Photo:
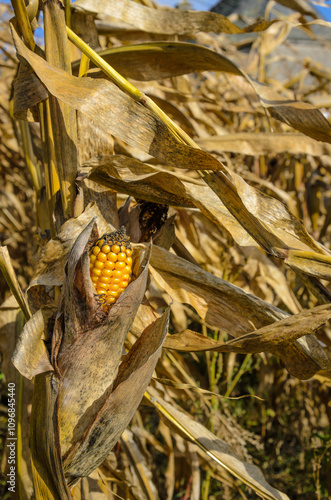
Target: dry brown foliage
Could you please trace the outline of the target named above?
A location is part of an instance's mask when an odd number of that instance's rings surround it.
[[[305,33],[328,54],[330,25],[318,20],[306,23],[312,9],[303,2],[280,1],[293,9],[289,18],[269,17],[273,4],[268,5],[265,19],[247,20],[246,24],[209,12],[191,12],[161,8],[149,0],[79,0],[64,5],[58,0],[25,3],[13,0],[14,14],[7,5],[1,5],[0,198],[0,312],[0,343],[4,381],[16,383],[17,436],[16,493],[22,499],[193,499],[286,498],[321,499],[331,495],[329,458],[330,454],[331,306],[331,181],[330,68],[303,58],[296,74],[282,75],[282,48],[297,44],[291,33]],[[89,274],[89,250],[99,237],[124,225],[134,248],[134,280],[106,315],[95,296]],[[45,43],[33,36],[42,8]],[[3,453],[2,470],[6,475],[9,454]],[[249,53],[240,50],[250,43]]]

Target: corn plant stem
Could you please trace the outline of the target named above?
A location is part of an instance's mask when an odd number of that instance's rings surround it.
[[[49,219],[51,237],[53,238],[56,234],[52,216],[55,205],[55,196],[60,187],[58,175],[56,168],[56,162],[51,117],[49,99],[45,103],[42,113],[43,117],[42,138],[42,143],[47,146],[46,155],[45,153],[44,161],[45,175],[46,191],[49,209],[50,221]]]
[[[11,0],[11,1],[15,15],[16,21],[20,31],[26,44],[30,50],[34,51],[35,47],[35,43],[26,7],[24,0]]]
[[[38,196],[41,189],[41,176],[39,168],[36,163],[34,154],[33,149],[30,131],[28,122],[23,120],[19,120],[19,124],[21,133],[22,142],[24,155],[26,164],[31,176],[34,187]]]
[[[24,498],[23,489],[22,464],[22,454],[23,450],[22,441],[22,420],[23,398],[23,378],[21,374],[18,374],[17,414],[17,468],[18,484],[18,488],[19,498],[22,499]],[[16,328],[16,338],[20,335],[24,325],[24,315],[20,309],[17,319]]]
[[[36,46],[26,6],[23,0],[11,0],[15,15],[15,21],[21,32],[25,43],[30,50],[34,51]],[[56,233],[52,219],[52,215],[54,206],[55,193],[59,188],[58,182],[56,182],[56,178],[57,174],[53,172],[55,167],[53,163],[49,166],[48,161],[44,161],[46,185],[46,192],[50,210],[49,211],[49,222],[51,237],[54,237]],[[41,133],[42,139],[46,140],[45,123],[43,119],[44,113],[43,102],[38,105],[39,112]],[[49,114],[49,104],[47,100],[45,104],[46,109],[48,104],[48,110],[45,115]]]
[[[90,59],[83,53],[81,59],[79,69],[78,77],[81,77],[86,76],[87,72],[88,72]]]
[[[66,24],[70,30],[71,27],[71,9],[70,0],[65,0],[65,18]]]
[[[0,269],[12,293],[16,299],[23,313],[26,320],[29,320],[31,316],[28,305],[25,299],[22,291],[20,286],[9,255],[8,248],[5,246],[0,246]]]
[[[203,482],[202,487],[202,500],[208,500],[209,496],[210,487],[211,477],[211,471],[209,470],[206,471],[206,476]]]
[[[243,362],[241,366],[231,384],[229,388],[228,388],[224,397],[229,397],[234,388],[238,382],[240,378],[244,372],[246,368],[246,366],[252,355],[251,353],[248,353],[245,357]]]

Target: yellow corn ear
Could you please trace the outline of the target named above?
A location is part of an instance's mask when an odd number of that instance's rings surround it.
[[[106,234],[96,242],[89,252],[90,260],[90,276],[96,292],[100,299],[104,312],[108,313],[110,308],[124,291],[131,281],[132,275],[132,248],[124,227],[110,234]]]

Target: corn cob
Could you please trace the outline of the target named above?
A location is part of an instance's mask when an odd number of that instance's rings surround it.
[[[129,239],[125,232],[125,228],[123,226],[121,229],[110,234],[106,234],[94,244],[90,251],[90,274],[96,293],[105,313],[108,313],[110,308],[125,290],[131,280],[132,272],[132,250]]]

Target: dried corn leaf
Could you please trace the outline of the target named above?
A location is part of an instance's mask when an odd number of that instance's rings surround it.
[[[37,499],[48,500],[54,500],[54,498],[65,499],[71,499],[72,497],[64,477],[61,459],[61,454],[56,413],[56,405],[59,388],[59,380],[54,374],[50,373],[42,374],[36,376],[34,384],[34,390],[31,419],[31,437],[30,441],[32,468],[33,474],[35,493]]]
[[[298,154],[308,154],[314,156],[331,155],[331,149],[328,144],[317,142],[313,139],[309,139],[304,135],[289,133],[237,133],[214,136],[206,138],[197,138],[196,143],[205,150],[219,153],[228,152],[239,153],[239,154],[256,156],[257,155],[286,153],[295,155]]]
[[[154,246],[151,259],[151,273],[157,284],[174,299],[180,302],[190,304],[206,322],[214,327],[225,330],[231,335],[236,337],[245,332],[251,331],[252,327],[258,329],[283,318],[286,324],[287,313],[278,309],[235,286],[222,280],[161,248]],[[310,377],[324,367],[324,363],[328,364],[325,353],[314,338],[310,335],[309,324],[305,333],[301,331],[296,340],[294,339],[291,345],[277,347],[277,355],[281,357],[292,375],[305,379]],[[317,322],[321,317],[317,315]],[[296,314],[293,318],[300,317]],[[232,322],[235,316],[236,322]]]
[[[235,25],[225,16],[210,12],[198,12],[170,10],[164,11],[147,7],[129,0],[115,0],[110,3],[105,0],[76,0],[74,7],[75,9],[98,14],[99,13],[122,21],[149,33],[170,34],[176,35],[185,34],[191,34],[201,31],[212,32],[222,32],[230,34],[235,34],[249,32],[262,31],[266,29],[275,22],[262,20],[252,25],[242,29]]]
[[[23,376],[30,380],[38,374],[48,371],[53,371],[53,367],[50,362],[49,358],[49,354],[45,345],[45,340],[48,340],[48,336],[50,331],[49,327],[49,323],[55,312],[55,307],[44,307],[36,312],[25,325],[17,342],[12,359],[14,365]]]
[[[170,348],[174,348],[178,350],[193,351],[199,351],[199,344],[203,346],[203,350],[214,350],[220,352],[256,353],[263,352],[269,352],[281,357],[291,374],[300,378],[309,378],[318,371],[324,369],[324,370],[331,369],[331,362],[320,345],[319,356],[320,365],[316,365],[315,371],[312,374],[311,369],[306,363],[300,363],[297,354],[297,349],[293,349],[293,345],[294,341],[306,335],[314,334],[316,330],[324,326],[331,317],[331,306],[328,304],[307,310],[279,321],[253,332],[237,338],[225,343],[219,342],[189,330],[167,337],[164,346]],[[316,363],[317,358],[313,359]]]
[[[79,234],[90,222],[95,216],[100,234],[104,234],[111,229],[102,217],[96,205],[92,204],[86,208],[83,214],[76,218],[64,223],[60,231],[54,239],[50,240],[42,250],[34,276],[28,288],[29,301],[33,303],[34,308],[38,308],[38,303],[34,303],[37,297],[34,297],[34,289],[43,286],[58,286],[63,285],[65,264],[72,246]]]
[[[14,107],[13,112],[15,117],[20,119],[37,120],[38,116],[32,108],[49,97],[46,90],[31,68],[23,61],[19,66],[18,74],[14,82]]]
[[[81,439],[85,431],[90,425],[108,397],[115,379],[122,354],[123,345],[137,310],[145,292],[147,276],[147,267],[128,288],[121,296],[112,308],[104,322],[97,321],[97,308],[101,306],[95,305],[93,310],[94,294],[89,276],[89,262],[86,253],[79,265],[81,255],[85,248],[92,229],[90,224],[81,234],[72,249],[68,262],[68,268],[72,270],[64,282],[63,291],[63,303],[60,317],[58,313],[53,340],[53,355],[59,371],[63,376],[60,388],[58,402],[58,416],[60,429],[61,449],[64,455]],[[67,319],[62,327],[62,314]],[[62,346],[57,348],[60,341]]]
[[[99,465],[105,458],[131,420],[140,402],[152,376],[157,361],[161,354],[162,344],[168,329],[169,315],[169,309],[163,315],[147,327],[125,357],[119,369],[111,394],[108,387],[105,394],[107,398],[103,400],[99,412],[95,414],[84,434],[76,445],[75,441],[65,457],[64,466],[68,478],[73,480],[77,476],[86,476]],[[117,336],[119,331],[113,330],[113,336]],[[128,311],[124,309],[122,320]],[[128,288],[128,292],[135,283],[134,281]],[[135,293],[141,293],[137,287]],[[117,315],[121,315],[121,311],[117,311]],[[109,343],[106,348],[109,349]]]
[[[175,427],[187,439],[191,441],[219,466],[224,468],[254,490],[261,497],[274,500],[288,500],[287,496],[267,483],[260,469],[254,465],[242,461],[232,453],[231,447],[190,416],[164,400],[156,389],[150,387],[148,391],[151,401],[172,427]]]
[[[240,288],[215,276],[187,261],[157,246],[153,246],[150,269],[153,277],[160,287],[164,290],[174,299],[182,303],[189,303],[206,322],[214,327],[227,330],[230,334],[235,336],[251,331],[253,324],[256,329],[286,317],[286,313],[254,296],[245,292]],[[232,322],[235,317],[237,322]]]
[[[181,42],[159,42],[153,43],[121,47],[107,50],[106,55],[107,61],[112,65],[122,74],[138,79],[155,79],[206,70],[227,72],[244,77],[252,86],[265,109],[268,109],[273,117],[289,125],[295,129],[317,140],[331,143],[331,125],[321,112],[311,104],[284,97],[270,88],[251,78],[248,74],[229,59],[221,54],[200,45]]]
[[[23,43],[13,30],[13,35],[19,53],[27,60],[50,93],[61,101],[86,114],[95,122],[125,142],[161,159],[167,163],[184,168],[216,170],[220,168],[219,162],[209,154],[182,144],[178,142],[163,123],[144,107],[125,94],[109,81],[103,80],[93,80],[89,78],[77,78],[50,66],[47,62],[26,48]]]
[[[330,281],[331,281],[331,256],[318,254],[313,252],[306,252],[294,250],[289,250],[288,257],[284,260],[291,268],[295,270],[299,270],[310,276],[312,276]]]
[[[94,167],[88,177],[96,182],[115,190],[129,194],[138,198],[157,203],[191,207],[194,205],[212,220],[226,229],[233,237],[238,244],[245,246],[256,244],[254,240],[267,247],[268,251],[280,252],[281,248],[291,247],[303,250],[313,250],[327,253],[326,249],[315,242],[307,232],[301,221],[292,215],[281,202],[248,185],[240,176],[220,165],[227,174],[216,179],[216,183],[221,182],[223,186],[218,190],[221,199],[209,188],[200,182],[164,169],[145,164],[137,160],[118,155],[94,159],[85,164]],[[234,214],[228,211],[226,207],[230,207]]]

